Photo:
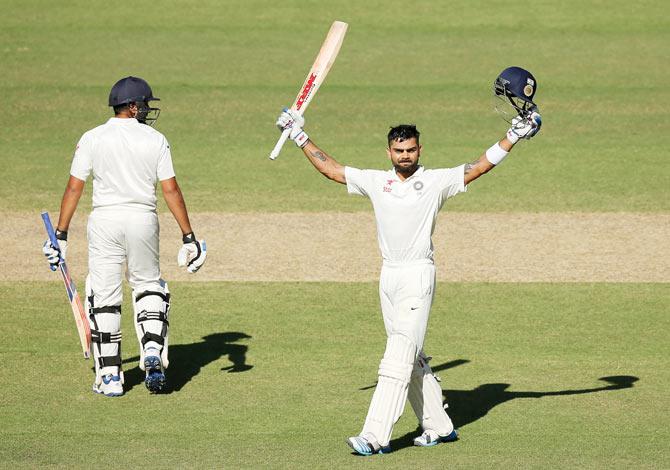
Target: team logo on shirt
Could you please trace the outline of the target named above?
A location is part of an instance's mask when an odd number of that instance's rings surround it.
[[[392,179],[388,179],[390,180],[387,180],[386,184],[383,189],[383,192],[390,192],[392,191],[392,187],[390,186],[396,181]]]
[[[413,184],[413,188],[417,191],[421,191],[423,189],[424,185],[425,184],[421,181],[417,181]]]

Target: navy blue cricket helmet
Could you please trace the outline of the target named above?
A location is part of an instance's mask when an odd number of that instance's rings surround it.
[[[138,111],[135,117],[138,121],[144,124],[153,125],[158,118],[161,109],[148,106],[149,101],[159,101],[160,99],[153,96],[152,90],[147,82],[141,78],[130,76],[117,81],[111,89],[109,97],[109,107],[115,107],[132,103],[136,103],[138,107]]]
[[[503,70],[494,81],[494,95],[505,103],[512,106],[514,110],[514,115],[520,114],[524,115],[528,114],[538,107],[533,101],[537,88],[537,81],[531,72],[520,67],[514,66]],[[509,115],[505,107],[500,107],[496,106],[496,110],[502,114],[506,121],[510,119],[513,115]]]
[[[109,99],[109,106],[111,107],[126,104],[133,102],[148,102],[154,100],[158,101],[160,99],[153,96],[152,91],[148,83],[141,78],[130,76],[121,79],[115,83],[110,92]]]

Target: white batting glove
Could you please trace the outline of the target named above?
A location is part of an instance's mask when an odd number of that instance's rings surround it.
[[[305,123],[305,118],[295,111],[285,108],[282,113],[281,113],[276,122],[277,126],[282,132],[287,129],[291,129],[289,136],[291,140],[293,140],[298,147],[302,148],[308,143],[309,138],[302,128]]]
[[[186,266],[188,273],[195,273],[201,268],[205,261],[207,256],[206,240],[197,240],[192,232],[183,236],[183,245],[179,250],[177,262],[180,267]]]
[[[50,239],[47,239],[43,245],[42,251],[50,265],[50,269],[53,271],[57,270],[60,263],[65,260],[67,248],[67,232],[61,232],[57,231],[57,237],[62,237],[58,239],[58,243],[60,250],[53,246]]]
[[[541,115],[537,111],[533,111],[529,116],[524,116],[520,115],[512,119],[512,127],[507,132],[507,138],[511,143],[516,144],[521,138],[530,139],[537,134],[540,130],[542,123]]]

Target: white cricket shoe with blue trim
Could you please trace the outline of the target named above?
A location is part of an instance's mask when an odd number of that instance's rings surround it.
[[[102,394],[107,397],[116,397],[121,396],[124,394],[122,382],[120,374],[116,375],[108,374],[101,377],[101,383],[94,383],[93,390],[95,393]]]
[[[370,441],[364,437],[360,436],[354,436],[347,439],[346,442],[353,451],[358,454],[364,456],[368,456],[372,455],[376,453],[383,454],[387,454],[391,452],[391,446],[381,447],[375,442]]]
[[[422,435],[414,439],[414,446],[428,447],[436,445],[443,442],[452,442],[458,440],[458,432],[454,429],[451,433],[446,436],[439,436],[435,431],[431,430],[424,431]]]

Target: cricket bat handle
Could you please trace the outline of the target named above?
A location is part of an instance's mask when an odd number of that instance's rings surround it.
[[[275,160],[278,156],[284,144],[288,138],[290,134],[291,129],[287,127],[282,133],[275,146],[271,152],[269,156],[270,160]]]
[[[47,211],[40,213],[46,230],[51,243],[56,249],[61,250],[53,227]],[[57,269],[55,266],[50,266],[51,270],[54,271]]]
[[[48,212],[42,212],[41,215],[48,235],[51,242],[54,247],[58,249],[60,248],[56,237],[55,232],[50,219]]]

